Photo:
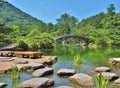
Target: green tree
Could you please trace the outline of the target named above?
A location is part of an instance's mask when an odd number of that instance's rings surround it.
[[[47,28],[46,32],[48,32],[49,33],[50,32],[54,32],[55,30],[56,32],[55,27],[52,23],[48,23],[47,26]]]
[[[95,27],[97,29],[98,28],[102,28],[101,20],[102,21],[104,19],[105,15],[103,12],[100,13],[94,16],[92,16],[86,19],[84,19],[78,23],[77,27],[79,28],[88,26],[89,25]]]
[[[106,13],[105,17],[101,23],[102,23],[104,29],[115,28],[114,22],[115,20],[114,21],[115,11],[114,13],[115,8],[113,4],[112,5],[111,3],[107,9],[107,15]]]
[[[115,15],[114,9],[115,10],[114,4],[110,4],[108,8],[107,9],[107,15],[111,16]]]
[[[46,33],[42,33],[36,29],[33,30],[32,29],[27,37],[26,41],[30,47],[34,49],[43,48],[44,49],[53,47],[54,40],[51,36],[50,34]]]
[[[57,22],[56,26],[57,24],[57,29],[61,31],[61,34],[71,34],[72,27],[73,29],[77,24],[78,21],[77,18],[73,17],[75,16],[70,16],[70,15],[66,13],[62,15],[61,14],[60,18],[59,18],[56,20]]]
[[[35,29],[37,29],[41,32],[47,32],[47,24],[41,21],[41,22],[38,23],[35,27]]]

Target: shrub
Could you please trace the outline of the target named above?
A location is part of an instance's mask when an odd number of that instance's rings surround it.
[[[21,48],[23,50],[28,50],[28,45],[22,40],[21,39],[18,43],[19,48]]]

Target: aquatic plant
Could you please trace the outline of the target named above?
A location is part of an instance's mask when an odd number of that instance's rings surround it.
[[[80,54],[75,54],[74,57],[74,63],[80,63],[81,59],[81,58]]]
[[[101,72],[96,76],[96,80],[95,80],[97,88],[108,88],[109,83],[109,79],[104,79]]]
[[[11,69],[12,67],[11,72],[11,76],[13,80],[20,79],[21,74],[21,70],[16,66],[12,66]]]
[[[80,67],[80,63],[82,59],[80,55],[81,54],[75,54],[74,57],[74,61],[73,59],[74,65],[77,69],[78,68]]]

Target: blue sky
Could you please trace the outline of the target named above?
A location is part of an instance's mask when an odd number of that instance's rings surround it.
[[[120,0],[6,0],[18,8],[27,13],[38,19],[42,20],[43,22],[50,23],[48,22],[56,23],[56,20],[58,17],[59,19],[62,14],[67,13],[70,15],[75,17],[78,18],[79,21],[83,19],[97,14],[101,12],[105,12],[106,14],[106,9],[109,5],[109,4],[113,3],[116,9],[116,12],[120,12]]]

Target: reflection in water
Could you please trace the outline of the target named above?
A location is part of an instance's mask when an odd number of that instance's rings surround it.
[[[57,71],[61,68],[75,69],[77,73],[85,73],[89,75],[94,77],[95,75],[94,69],[98,66],[107,66],[109,67],[120,76],[120,68],[119,64],[118,67],[111,66],[108,62],[108,59],[112,57],[120,57],[120,49],[118,48],[109,48],[93,49],[87,49],[89,48],[83,49],[79,47],[70,46],[68,47],[62,47],[60,46],[52,50],[45,50],[45,54],[48,55],[57,55],[58,57],[58,61],[53,65],[52,66],[53,70],[54,68],[54,74],[49,76],[49,78],[52,78],[55,82],[55,86],[62,85],[66,85],[71,86],[75,88],[77,87],[74,84],[70,82],[68,78],[70,77],[63,77],[57,76]],[[8,88],[12,88],[16,85],[22,82],[31,78],[33,77],[29,74],[27,74],[23,73],[21,77],[21,78],[20,82],[16,83],[14,83],[12,84],[11,78],[10,74],[5,75],[1,75],[0,78],[0,82],[6,82],[8,84]],[[75,65],[73,60],[76,53],[81,55],[82,61],[81,59],[80,64]],[[92,87],[90,88],[94,88],[96,87]],[[78,86],[77,88],[79,88]]]
[[[13,81],[10,74],[1,75],[0,78],[0,82],[4,82],[8,84],[7,88],[18,88],[18,87],[20,84],[22,82],[31,78],[32,78],[32,76],[28,74],[24,73],[21,75],[21,80],[15,80]]]

